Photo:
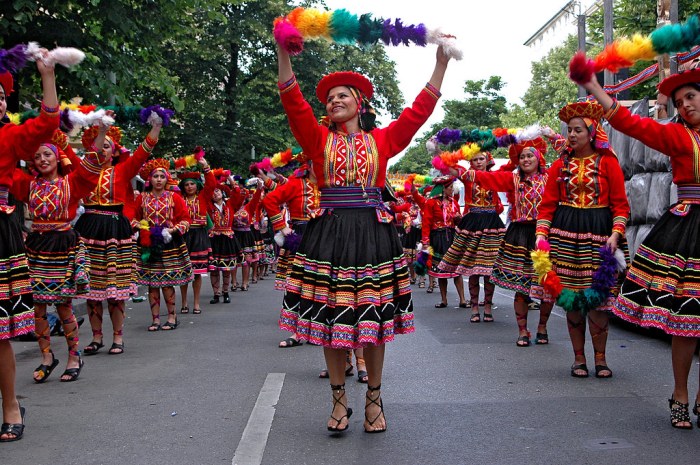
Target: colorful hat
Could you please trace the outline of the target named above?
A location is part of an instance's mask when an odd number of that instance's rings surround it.
[[[512,162],[517,164],[519,160],[520,153],[526,148],[530,147],[534,148],[540,152],[540,154],[544,154],[547,150],[547,145],[545,141],[540,137],[532,140],[523,141],[518,143],[512,144],[509,148],[509,157]]]
[[[584,101],[569,104],[563,107],[560,111],[558,115],[561,121],[567,123],[572,119],[576,117],[587,118],[598,121],[602,118],[605,112],[603,108],[599,103],[591,101]]]
[[[112,142],[113,148],[112,146],[113,157],[118,154],[118,162],[124,161],[130,157],[130,151],[122,146],[121,147],[122,130],[117,126],[111,126],[106,133],[106,139]],[[97,137],[99,130],[99,126],[92,126],[84,131],[81,140],[83,147],[87,150],[92,150],[94,146],[94,142]]]
[[[559,117],[563,122],[567,123],[572,119],[576,117],[582,118],[588,129],[593,136],[591,141],[600,154],[607,154],[617,156],[609,143],[608,137],[604,130],[600,120],[604,113],[603,107],[598,103],[591,101],[585,101],[566,105],[559,111]],[[567,145],[564,150],[568,152],[572,149]]]
[[[162,158],[153,158],[144,164],[140,170],[139,175],[142,179],[147,180],[151,177],[152,172],[158,169],[161,169],[165,171],[167,177],[170,179],[169,169],[170,165],[170,161],[166,159]]]
[[[327,102],[328,93],[332,88],[340,86],[347,86],[357,88],[367,99],[371,99],[373,95],[373,87],[368,78],[361,74],[350,71],[342,71],[329,74],[324,76],[319,83],[316,89],[317,98],[324,104]]]
[[[661,93],[671,98],[674,91],[684,85],[695,83],[700,83],[700,68],[696,68],[680,72],[677,74],[672,75],[666,78],[657,86],[660,93]]]
[[[189,181],[193,181],[196,185],[199,190],[203,187],[202,177],[202,173],[198,171],[185,171],[183,172],[178,172],[176,177],[180,180],[178,184],[179,189],[184,192],[184,184]]]
[[[216,187],[215,189],[221,190],[225,197],[230,197],[232,193],[231,187],[223,183],[219,183]]]
[[[14,83],[13,77],[11,73],[7,71],[0,73],[0,84],[3,88],[6,96],[9,96],[13,91],[13,81]]]
[[[450,175],[446,175],[433,178],[433,183],[434,187],[430,190],[429,197],[432,198],[440,197],[443,195],[444,189],[448,187],[453,184],[457,177]]]

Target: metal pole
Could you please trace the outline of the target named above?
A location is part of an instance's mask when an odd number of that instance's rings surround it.
[[[585,14],[578,14],[578,51],[586,51],[586,19]],[[586,97],[587,93],[585,89],[580,85],[578,88],[578,97],[581,99]]]
[[[603,0],[604,16],[604,40],[605,46],[613,42],[613,24],[614,20],[613,15],[613,0]],[[611,71],[605,70],[604,73],[604,85],[610,85],[614,84],[614,76]]]
[[[679,20],[678,15],[678,0],[671,0],[671,3],[669,13],[669,18],[672,24],[677,24]],[[670,61],[670,73],[674,74],[678,73],[678,65],[677,58],[674,54]]]

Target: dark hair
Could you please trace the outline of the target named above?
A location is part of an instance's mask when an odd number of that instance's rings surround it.
[[[694,82],[690,83],[684,84],[675,89],[671,92],[671,101],[675,109],[676,106],[675,101],[675,95],[678,90],[683,87],[687,87],[688,86],[699,92],[700,92],[700,83],[697,83]]]

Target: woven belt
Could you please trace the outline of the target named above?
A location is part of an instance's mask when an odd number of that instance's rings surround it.
[[[380,188],[370,188],[344,187],[342,188],[324,188],[320,189],[321,196],[320,201],[320,208],[323,209],[364,208],[379,208],[383,207]]]
[[[678,194],[678,201],[682,203],[693,204],[700,204],[700,185],[694,184],[688,184],[684,185],[679,185],[677,190]]]

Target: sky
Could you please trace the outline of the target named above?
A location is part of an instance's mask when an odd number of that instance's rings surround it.
[[[531,77],[530,66],[535,52],[522,44],[529,38],[566,4],[568,0],[540,0],[534,1],[512,0],[433,0],[427,1],[405,0],[325,0],[331,10],[343,8],[354,14],[372,13],[376,17],[387,19],[401,18],[404,24],[424,24],[429,28],[441,28],[443,32],[455,35],[464,53],[464,58],[460,61],[450,60],[442,88],[442,100],[463,99],[466,95],[463,90],[465,81],[487,79],[493,75],[501,76],[506,85],[502,93],[510,104],[522,104],[521,98],[529,86]],[[436,46],[430,44],[425,48],[417,46],[386,46],[387,55],[395,62],[400,87],[407,105],[411,103],[430,77],[435,63]],[[435,112],[416,136],[421,136],[432,124],[442,120],[444,113],[441,108],[436,108]]]

